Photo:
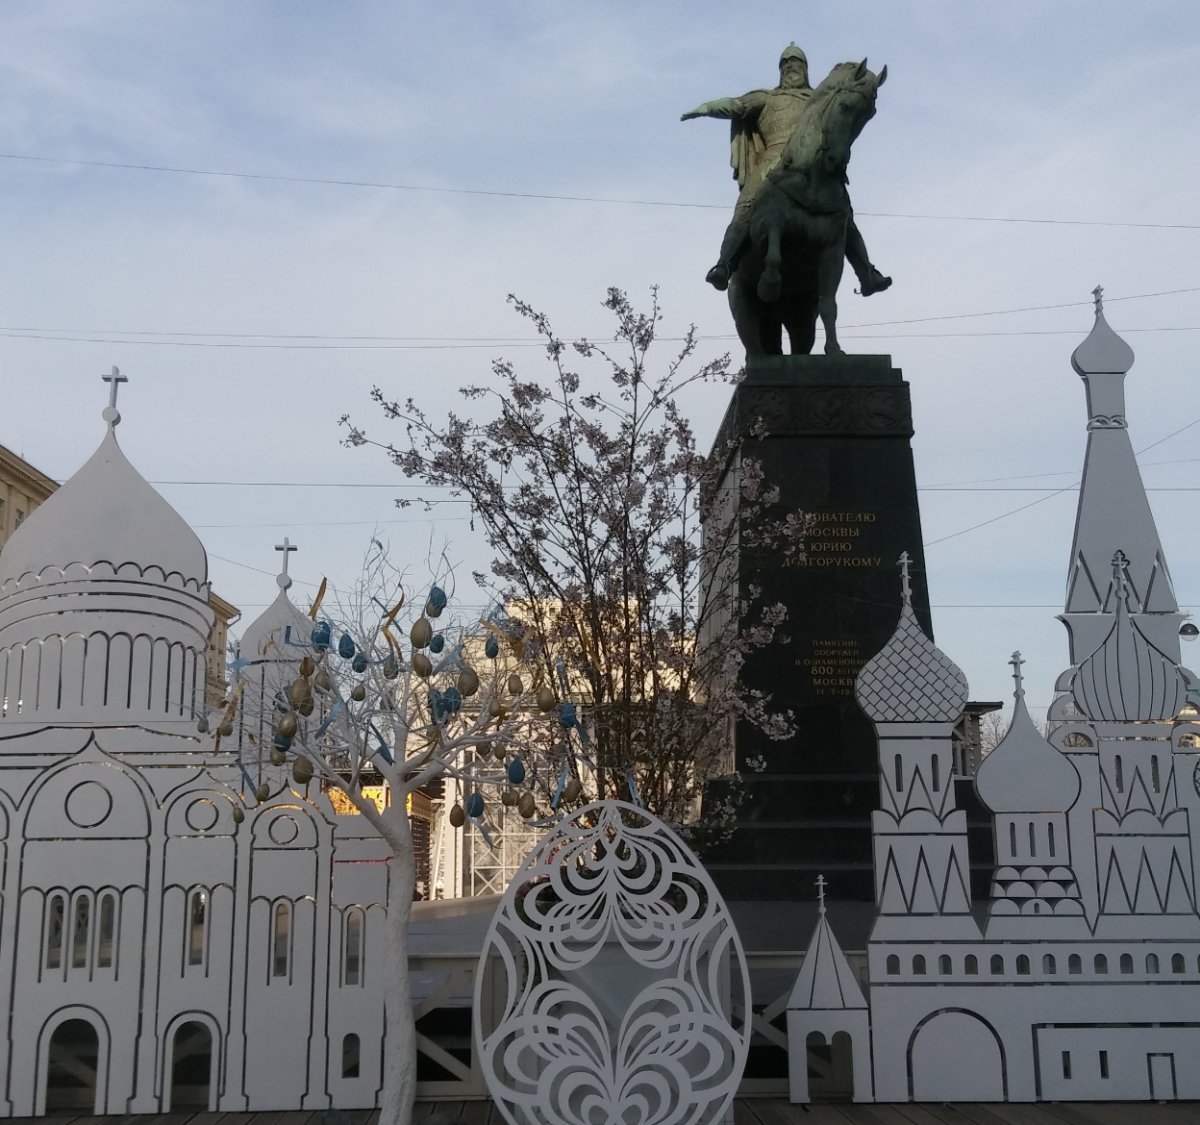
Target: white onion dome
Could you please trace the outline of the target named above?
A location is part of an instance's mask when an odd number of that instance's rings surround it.
[[[1013,653],[1016,683],[1014,717],[1004,738],[982,761],[975,775],[976,790],[983,803],[995,814],[1065,812],[1073,806],[1080,792],[1081,782],[1074,765],[1038,732],[1027,710],[1019,667],[1021,663],[1019,653]]]
[[[957,722],[969,695],[965,675],[932,641],[919,626],[912,608],[907,552],[901,556],[903,601],[900,617],[893,635],[881,650],[864,665],[856,681],[855,693],[861,709],[876,723],[936,722]]]
[[[132,565],[140,572],[158,571],[161,580],[195,588],[207,581],[207,557],[200,540],[183,519],[128,461],[116,440],[115,429],[110,427],[96,452],[68,482],[28,516],[0,553],[0,596],[21,585],[39,581],[43,571],[62,571],[73,565],[100,566],[114,574]]]
[[[138,727],[195,738],[194,719],[204,708],[206,643],[212,622],[205,550],[194,532],[128,461],[116,441],[115,387],[120,375],[114,368],[112,397],[104,415],[109,427],[97,450],[75,475],[27,518],[0,555],[0,699],[0,739],[24,735],[49,727]]]
[[[1073,352],[1071,359],[1074,370],[1081,376],[1108,374],[1125,374],[1131,369],[1135,358],[1133,350],[1108,324],[1104,316],[1099,286],[1094,294],[1096,299],[1094,324],[1090,333]]]
[[[243,631],[240,642],[240,659],[247,664],[288,662],[297,663],[310,643],[314,622],[293,604],[287,593],[292,583],[286,572],[277,577],[279,592],[269,607]]]
[[[1127,559],[1121,551],[1113,559],[1116,611],[1110,628],[1100,645],[1079,664],[1071,679],[1071,695],[1082,714],[1094,721],[1172,721],[1187,702],[1189,678],[1176,662],[1157,648],[1144,634],[1130,613]]]

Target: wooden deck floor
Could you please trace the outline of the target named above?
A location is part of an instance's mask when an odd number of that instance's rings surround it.
[[[1155,1103],[921,1104],[837,1105],[795,1106],[778,1099],[744,1099],[735,1104],[735,1125],[1144,1125],[1200,1125],[1200,1102]],[[65,1116],[7,1119],[6,1125],[379,1125],[378,1111],[229,1113],[189,1112],[124,1116]],[[498,1111],[487,1101],[418,1103],[413,1125],[430,1119],[443,1125],[506,1125]]]

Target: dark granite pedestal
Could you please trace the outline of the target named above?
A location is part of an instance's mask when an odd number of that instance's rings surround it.
[[[757,583],[765,602],[782,602],[787,608],[786,641],[755,652],[742,670],[745,685],[771,693],[774,707],[794,712],[797,734],[783,742],[771,741],[746,723],[736,732],[736,762],[749,790],[733,840],[705,853],[705,863],[726,898],[775,900],[811,897],[818,873],[826,876],[832,896],[868,900],[874,895],[870,818],[878,802],[878,761],[873,728],[852,695],[857,672],[891,637],[900,611],[899,555],[909,552],[914,611],[923,628],[931,630],[920,521],[910,441],[913,432],[908,387],[887,356],[784,356],[752,359],[726,413],[714,449],[727,458],[725,486],[736,486],[736,477],[747,458],[760,462],[766,481],[781,489],[777,515],[799,511],[813,516],[804,560],[785,567],[775,556],[744,549],[738,560],[738,586],[743,599]],[[723,782],[711,785],[708,800],[721,796]],[[747,764],[758,757],[766,769],[756,774]]]

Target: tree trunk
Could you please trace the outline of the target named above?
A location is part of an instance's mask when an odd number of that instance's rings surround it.
[[[415,884],[415,870],[412,836],[402,791],[395,793],[401,803],[385,810],[386,829],[384,836],[394,853],[389,863],[386,923],[384,1001],[385,1021],[383,1052],[383,1082],[379,1125],[411,1125],[416,1089],[416,1057],[415,1028],[408,962],[407,937]]]

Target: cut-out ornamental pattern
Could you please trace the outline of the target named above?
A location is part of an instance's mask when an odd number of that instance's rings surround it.
[[[603,802],[588,806],[552,829],[528,858],[506,892],[487,935],[477,976],[477,1013],[484,993],[501,998],[496,1027],[475,1026],[480,1058],[491,1096],[512,1125],[592,1125],[596,1122],[620,1122],[624,1125],[703,1125],[721,1120],[741,1079],[750,1028],[734,1019],[749,1006],[747,966],[731,917],[715,887],[686,845],[657,818],[627,803]]]

